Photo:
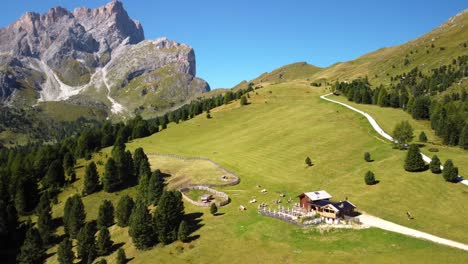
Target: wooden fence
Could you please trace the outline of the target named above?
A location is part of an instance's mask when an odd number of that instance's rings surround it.
[[[192,185],[194,186],[189,186],[181,188],[179,190],[184,198],[191,203],[197,206],[205,207],[209,207],[215,201],[209,203],[199,202],[193,200],[187,195],[184,193],[193,190],[204,190],[212,193],[218,196],[223,198],[223,200],[218,202],[214,203],[219,207],[226,205],[230,202],[230,200],[229,196],[225,193],[218,191],[214,190],[207,186],[197,185]]]

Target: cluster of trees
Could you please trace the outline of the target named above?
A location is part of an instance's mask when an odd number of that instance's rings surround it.
[[[423,171],[429,168],[433,174],[438,174],[442,173],[444,179],[449,182],[457,182],[458,178],[458,168],[454,164],[452,160],[448,159],[444,164],[441,170],[441,163],[439,158],[435,155],[433,156],[429,165],[426,165],[420,153],[419,146],[416,144],[411,144],[408,150],[407,155],[405,161],[404,167],[406,171],[413,172]]]
[[[442,97],[435,97],[440,93],[444,92],[455,83],[468,76],[468,54],[453,60],[452,64],[433,69],[426,75],[416,67],[409,72],[391,78],[392,82],[389,90],[382,86],[382,85],[373,89],[369,83],[367,77],[354,80],[351,82],[336,82],[333,87],[335,91],[339,91],[345,95],[349,100],[358,103],[378,105],[382,107],[388,107],[401,108],[411,114],[414,119],[427,120],[431,120],[431,127],[435,130],[436,134],[442,138],[445,144],[456,145],[468,150],[468,114],[466,110],[468,106],[468,95],[467,91],[463,89],[458,92],[447,93]]]

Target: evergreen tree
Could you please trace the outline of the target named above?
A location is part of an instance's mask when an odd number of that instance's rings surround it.
[[[414,144],[411,144],[407,153],[407,154],[404,166],[405,170],[411,172],[416,172],[425,170],[426,166],[423,159],[422,158],[418,145]]]
[[[127,262],[127,258],[125,252],[122,248],[120,248],[117,253],[116,264],[126,264]]]
[[[139,171],[140,169],[140,165],[143,161],[144,160],[148,161],[147,155],[145,153],[143,149],[143,148],[140,147],[136,149],[133,156],[134,160],[134,169],[135,171]]]
[[[448,159],[444,164],[443,172],[443,176],[446,181],[451,182],[456,182],[458,175],[458,168],[454,166],[452,160]]]
[[[130,196],[126,195],[121,197],[118,203],[116,213],[116,219],[117,225],[121,227],[125,227],[128,226],[130,217],[133,209],[134,207],[134,202],[133,200]]]
[[[168,244],[177,239],[178,228],[184,214],[184,208],[180,192],[176,191],[165,191],[161,197],[156,211],[154,215],[154,221],[158,235],[159,241],[163,242],[164,244]]]
[[[372,161],[371,156],[369,152],[365,152],[364,155],[364,160],[368,162],[371,162]]]
[[[310,158],[311,157],[306,157],[305,162],[307,166],[312,166],[312,162]]]
[[[64,210],[63,222],[64,222],[65,233],[69,234],[72,239],[76,237],[79,231],[85,223],[86,215],[83,203],[80,196],[76,195],[68,198],[65,205]]]
[[[23,215],[28,213],[34,209],[37,203],[37,195],[39,192],[36,180],[32,177],[28,175],[22,175],[17,181],[15,188],[12,191],[12,193],[15,193],[14,198],[15,207],[19,213]]]
[[[61,160],[54,160],[50,165],[47,171],[47,173],[43,180],[43,184],[45,188],[57,188],[62,186],[65,182],[65,175]]]
[[[63,162],[63,167],[66,172],[67,172],[72,168],[74,167],[76,162],[73,156],[70,152],[68,152],[64,155]]]
[[[22,264],[28,264],[41,263],[45,257],[45,249],[42,240],[38,231],[36,228],[30,227],[26,234],[25,240],[24,240],[23,244],[20,249],[20,252],[17,258],[17,263]]]
[[[372,185],[376,183],[375,178],[375,176],[373,172],[369,171],[365,174],[365,175],[364,179],[366,184],[368,185]]]
[[[73,264],[74,258],[75,257],[73,252],[72,249],[72,244],[71,240],[67,237],[60,243],[57,253],[58,262],[61,264]]]
[[[110,201],[106,200],[104,200],[99,208],[99,211],[97,221],[98,227],[108,227],[113,225],[114,223],[114,209],[113,205]]]
[[[93,193],[97,191],[99,186],[99,176],[97,170],[96,164],[92,161],[90,164],[86,166],[84,179],[83,190],[83,195],[88,195]]]
[[[145,204],[138,200],[133,210],[130,218],[129,229],[129,234],[132,238],[132,240],[136,248],[142,250],[150,248],[154,244],[155,240],[155,236],[153,228],[151,222],[151,217]]]
[[[437,155],[434,155],[429,165],[430,169],[432,173],[436,173],[437,174],[442,172],[441,168],[441,164],[440,160]]]
[[[244,95],[243,95],[240,100],[240,105],[243,106],[248,104],[248,101],[246,96]]]
[[[388,97],[387,92],[385,88],[381,88],[378,95],[377,104],[382,107],[388,106],[389,102],[388,101]]]
[[[111,239],[109,231],[107,227],[102,226],[99,231],[98,235],[96,249],[97,247],[97,254],[101,256],[108,255],[111,251],[111,247],[112,249],[113,242]]]
[[[96,228],[94,224],[87,222],[81,229],[77,237],[77,249],[78,257],[81,258],[82,263],[91,263],[97,257],[96,246],[96,241],[95,236],[96,232]]]
[[[214,215],[217,213],[218,209],[215,203],[212,203],[210,207],[210,212],[213,216]]]
[[[184,220],[180,223],[178,231],[178,239],[183,242],[187,242],[188,241],[189,233],[190,232],[189,227],[186,221]]]
[[[150,176],[152,175],[146,174],[140,176],[138,188],[137,199],[138,200],[142,202],[146,205],[149,205],[148,197],[149,189],[149,184]]]
[[[140,165],[137,171],[136,171],[138,175],[138,179],[139,179],[144,175],[151,175],[151,170],[149,162],[147,159],[145,159],[140,162]]]
[[[117,166],[113,158],[109,158],[105,166],[105,171],[103,177],[103,188],[105,191],[110,193],[118,190],[120,183]]]
[[[414,137],[413,133],[413,129],[409,123],[408,121],[402,121],[396,125],[393,132],[393,136],[396,142],[394,142],[400,145],[400,148],[410,142],[413,138]]]
[[[162,196],[164,189],[165,185],[163,176],[160,170],[156,170],[151,176],[150,181],[149,179],[147,193],[148,200],[147,200],[149,204],[157,205],[161,196]]]
[[[459,138],[459,143],[460,147],[466,150],[468,150],[468,121],[464,126],[462,130],[461,131]]]
[[[38,214],[37,225],[38,231],[44,244],[50,244],[53,237],[53,235],[54,227],[52,219],[50,203],[48,196],[45,192],[41,197],[39,204],[37,208]]]
[[[421,142],[425,142],[423,143],[427,142],[427,137],[425,133],[423,132],[425,131],[422,131],[419,136],[419,141]]]

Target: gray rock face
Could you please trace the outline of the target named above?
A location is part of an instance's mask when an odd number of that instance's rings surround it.
[[[136,78],[150,73],[170,65],[171,70],[167,75],[178,76],[185,75],[183,85],[190,87],[189,94],[203,92],[209,90],[208,83],[196,78],[195,54],[191,47],[163,38],[153,41],[144,40],[144,31],[139,22],[131,19],[123,7],[122,3],[114,0],[104,6],[94,9],[78,8],[71,12],[61,7],[51,8],[45,15],[29,12],[12,24],[0,30],[0,102],[8,101],[15,94],[15,90],[25,85],[38,93],[37,97],[44,101],[50,100],[54,101],[65,100],[82,93],[87,93],[92,89],[106,94],[93,96],[97,98],[107,97],[108,101],[104,100],[103,103],[112,107],[117,103],[110,95],[113,89],[122,89]],[[119,109],[126,108],[123,104]]]

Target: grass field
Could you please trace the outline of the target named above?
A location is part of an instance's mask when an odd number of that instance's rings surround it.
[[[158,246],[150,251],[135,251],[125,229],[113,226],[111,230],[113,241],[121,243],[132,263],[160,262],[165,263],[252,263],[308,263],[314,261],[329,263],[345,262],[350,263],[460,263],[468,261],[468,254],[462,251],[376,229],[358,230],[338,230],[322,233],[312,228],[302,229],[287,223],[258,215],[255,205],[247,203],[254,195],[259,202],[271,203],[282,193],[286,194],[283,205],[290,196],[294,201],[297,195],[305,191],[325,189],[337,199],[349,198],[361,210],[397,223],[461,242],[468,243],[468,236],[464,222],[468,215],[468,210],[462,202],[468,197],[468,188],[463,185],[446,183],[441,177],[428,172],[408,173],[402,169],[405,152],[392,149],[390,144],[380,139],[363,117],[342,107],[319,99],[324,90],[297,83],[287,83],[266,87],[250,94],[250,105],[241,108],[238,102],[212,110],[212,120],[201,115],[189,121],[178,124],[171,124],[168,129],[147,138],[136,140],[126,145],[130,150],[142,146],[146,152],[170,153],[190,157],[200,156],[209,158],[238,174],[241,180],[239,185],[217,189],[226,193],[233,199],[228,206],[220,208],[220,216],[210,216],[208,208],[201,208],[185,203],[187,213],[199,218],[201,227],[193,234],[193,241],[188,244],[177,242],[165,247]],[[100,192],[84,198],[85,205],[90,219],[95,218],[101,200],[108,199],[115,203],[122,194],[107,194]],[[366,170],[372,170],[380,183],[374,186],[365,186],[363,178]],[[65,197],[75,191],[70,188],[59,197],[60,204],[54,207],[54,216],[60,216]],[[151,160],[153,169],[180,165]],[[370,152],[375,162],[367,163],[362,159],[365,151]],[[310,156],[315,166],[306,167],[304,162],[305,156]],[[106,148],[95,160],[105,159],[110,150]],[[407,220],[405,212],[410,210],[415,219]],[[183,174],[196,173],[196,165]],[[132,188],[123,192],[133,195],[136,189]],[[239,205],[247,206],[247,211],[238,211]],[[267,195],[259,193],[262,188],[269,190]],[[107,258],[112,264],[115,253]],[[83,176],[81,167],[78,171],[78,177]],[[80,178],[73,186],[81,186]],[[463,173],[465,167],[457,163]],[[53,255],[49,263],[56,263]]]

